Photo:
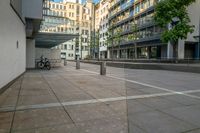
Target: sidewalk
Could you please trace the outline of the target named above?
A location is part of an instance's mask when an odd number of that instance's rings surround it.
[[[111,133],[127,133],[126,113],[125,102],[120,102],[120,104],[99,102],[99,101],[93,103],[93,100],[103,98],[118,97],[126,94],[120,81],[117,84],[116,80],[102,78],[102,77],[95,74],[91,74],[80,70],[78,71],[73,68],[61,68],[48,71],[40,71],[36,70],[28,71],[24,76],[19,79],[4,93],[0,97],[0,133],[12,132],[27,133],[65,133]],[[119,92],[114,92],[112,88],[116,88]],[[102,88],[103,82],[107,88]],[[115,106],[119,104],[121,108]]]
[[[81,64],[82,70],[75,70],[72,64],[68,64],[67,67],[57,68],[50,71],[46,71],[34,70],[28,71],[20,78],[4,93],[0,97],[0,133],[129,133],[161,133],[159,132],[165,133],[198,132],[200,127],[200,102],[198,94],[200,94],[199,85],[193,81],[194,86],[193,90],[176,90],[171,91],[167,89],[157,88],[156,87],[138,83],[132,80],[124,80],[126,74],[123,69],[117,68],[111,68],[117,73],[113,73],[113,75],[101,76],[97,73],[99,67],[95,65]],[[114,77],[114,75],[120,74],[120,77]],[[194,77],[199,75],[193,75]]]

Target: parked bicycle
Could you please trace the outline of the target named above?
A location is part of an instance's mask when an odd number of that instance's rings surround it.
[[[44,69],[45,68],[49,70],[51,69],[51,65],[50,61],[46,58],[45,58],[42,56],[41,55],[40,60],[41,61],[37,62],[37,68]]]

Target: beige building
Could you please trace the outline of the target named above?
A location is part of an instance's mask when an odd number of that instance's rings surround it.
[[[41,28],[41,31],[48,32],[65,33],[72,34],[79,34],[79,38],[71,40],[60,45],[55,47],[56,49],[60,49],[61,51],[61,58],[63,58],[71,60],[75,59],[76,55],[80,55],[78,56],[83,59],[88,57],[90,53],[90,47],[91,33],[94,28],[93,20],[94,18],[94,4],[90,1],[88,1],[83,5],[77,2],[78,3],[71,1],[72,2],[66,1],[59,3],[51,1],[49,2],[50,8],[47,12],[47,16],[44,16],[44,20],[43,24]]]
[[[99,39],[99,54],[100,52],[99,57],[102,58],[108,58],[107,55],[108,55],[107,50],[107,40],[106,42],[107,38],[106,33],[108,32],[109,20],[108,21],[109,16],[110,0],[101,0],[95,7],[95,29],[97,33],[98,31]]]

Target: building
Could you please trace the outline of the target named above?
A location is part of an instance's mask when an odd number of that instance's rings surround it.
[[[55,33],[39,32],[41,23],[43,19],[43,15],[46,15],[46,13],[49,9],[48,0],[16,0],[12,1],[6,0],[0,0],[0,18],[1,16],[0,25],[0,39],[1,45],[0,54],[1,52],[0,61],[0,93],[5,90],[10,83],[24,73],[26,69],[35,68],[36,64],[36,59],[41,55],[47,54],[50,56],[54,56],[55,54],[50,52],[52,52],[51,48],[59,44],[67,41],[77,37],[77,35],[71,34],[59,34]]]
[[[76,57],[76,55],[79,55],[81,59],[87,58],[87,57],[90,53],[90,47],[91,33],[93,29],[94,25],[93,23],[94,5],[92,2],[88,1],[83,5],[79,3],[73,2],[69,2],[69,0],[67,0],[59,3],[51,1],[49,2],[50,10],[47,11],[47,15],[44,18],[44,22],[41,27],[41,31],[46,32],[62,33],[75,34],[79,34],[79,38],[71,40],[60,45],[55,47],[55,49],[60,49],[61,51],[61,58],[67,59],[70,60],[74,60]]]
[[[109,16],[110,1],[108,0],[103,0],[105,1],[101,1],[100,4],[100,11],[99,9],[100,16],[100,20],[99,35],[100,36],[99,40],[100,48],[99,47],[100,54],[100,58],[104,59],[109,57],[106,56],[108,55],[107,50],[107,35],[109,24],[108,18]]]
[[[1,93],[3,87],[7,85],[13,80],[25,72],[27,65],[31,65],[31,61],[27,63],[26,58],[27,60],[28,56],[26,51],[30,50],[31,47],[35,40],[34,39],[34,34],[39,30],[39,26],[42,19],[43,1],[44,0],[17,0],[13,1],[5,0],[1,0],[0,3],[0,18],[1,16],[0,25],[0,39],[1,45],[0,54],[1,52],[0,61],[0,91]]]
[[[155,25],[153,18],[154,14],[154,10],[157,0],[130,0],[126,1],[118,0],[112,0],[111,3],[109,19],[109,26],[112,27],[112,32],[114,36],[121,35],[121,41],[114,40],[109,46],[109,51],[111,58],[131,59],[144,58],[150,59],[151,58],[157,58],[168,59],[173,58],[173,49],[171,44],[166,44],[161,41],[161,35],[163,30],[159,26]],[[198,44],[193,37],[193,36],[199,32],[199,18],[198,14],[199,10],[198,7],[200,6],[199,1],[195,1],[197,2],[193,4],[187,9],[191,19],[191,24],[195,25],[195,33],[188,35],[188,39],[184,40],[179,40],[178,47],[178,59],[191,58],[200,58],[196,55],[199,55],[197,51]]]
[[[107,55],[108,55],[107,50],[107,35],[109,24],[108,18],[109,16],[110,0],[101,0],[95,7],[95,25],[96,33],[97,33],[99,37],[98,36],[99,54],[100,52],[99,57],[102,59],[108,58]]]

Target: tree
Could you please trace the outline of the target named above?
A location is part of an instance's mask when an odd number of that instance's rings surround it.
[[[117,31],[114,33],[114,39],[113,37],[115,44],[116,42],[115,46],[119,45],[118,46],[118,50],[120,50],[120,46],[122,38],[122,37],[121,33],[122,35],[122,29],[123,28],[119,27],[115,30]]]
[[[94,48],[96,52],[96,48],[98,52],[97,55],[98,57],[97,57],[99,61],[99,57],[100,53],[99,55],[100,52],[99,50],[100,44],[99,46],[100,37],[99,32],[98,30],[95,34],[95,43]]]
[[[162,33],[162,41],[165,42],[169,42],[169,41],[173,44],[174,48],[174,57],[177,57],[176,49],[178,40],[181,39],[186,39],[188,34],[188,33],[192,33],[194,30],[194,26],[189,24],[190,20],[187,10],[187,6],[196,1],[194,0],[160,0],[162,1],[158,2],[155,8],[155,14],[154,19],[157,24],[162,28],[166,28],[167,25],[171,25],[171,28],[166,30]]]

